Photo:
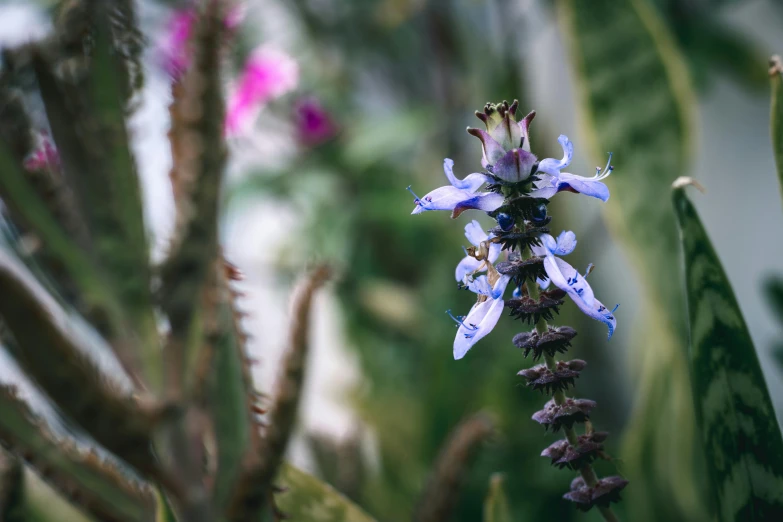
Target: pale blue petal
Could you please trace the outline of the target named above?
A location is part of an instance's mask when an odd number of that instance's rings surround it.
[[[453,347],[453,355],[455,360],[462,359],[474,344],[491,332],[497,323],[504,309],[504,301],[501,299],[487,299],[486,301],[475,304],[472,308],[459,327],[456,335]]]
[[[531,249],[532,253],[536,256],[543,257],[549,255],[551,251],[550,247],[555,249],[556,242],[552,236],[548,234],[542,234],[538,237],[541,241],[541,245],[531,245]]]
[[[612,312],[604,306],[601,302],[595,299],[589,312],[584,310],[586,314],[592,318],[602,322],[608,326],[608,338],[610,340],[616,328],[616,318]]]
[[[588,316],[602,322],[608,326],[608,336],[610,339],[616,327],[616,317],[602,303],[595,298],[592,290],[583,276],[579,274],[573,267],[564,261],[549,255],[544,262],[545,269],[551,281],[559,288],[567,293],[578,307]]]
[[[550,199],[557,193],[557,177],[549,174],[541,174],[537,174],[539,179],[534,184],[536,188],[530,192],[530,197]]]
[[[543,245],[549,253],[554,252],[557,248],[557,241],[549,234],[543,234],[538,237],[542,240]]]
[[[485,183],[491,181],[491,178],[485,174],[475,173],[469,175],[462,180],[459,180],[453,173],[453,160],[446,158],[443,165],[445,174],[452,186],[464,190],[471,192],[475,192],[479,188]]]
[[[475,278],[467,283],[467,288],[472,292],[481,295],[489,296],[492,292],[492,287],[490,286],[486,275],[482,275]]]
[[[530,192],[530,196],[540,198],[550,199],[557,193],[561,191],[567,191],[579,193],[598,198],[605,202],[609,199],[609,191],[605,184],[598,180],[561,172],[555,175],[551,174],[547,174],[539,175],[539,181],[535,182],[536,189]]]
[[[594,294],[592,289],[585,279],[576,269],[566,262],[561,259],[550,255],[544,261],[544,267],[547,274],[555,286],[568,293],[569,295],[577,304],[582,303],[591,308],[594,301]]]
[[[502,206],[505,198],[502,194],[494,193],[478,193],[476,194],[470,194],[470,198],[458,202],[453,208],[452,218],[456,218],[463,212],[470,209],[483,210],[481,211],[490,212],[496,210]]]
[[[501,253],[502,247],[502,243],[490,243],[488,255],[488,261],[493,264],[497,261]]]
[[[562,159],[549,158],[542,160],[539,164],[538,171],[553,175],[557,175],[560,170],[568,166],[572,160],[573,154],[573,143],[564,135],[560,135],[558,141],[563,149],[564,155]]]
[[[572,253],[576,246],[577,242],[574,232],[570,231],[564,231],[557,237],[556,248],[551,250],[553,254],[562,256]]]
[[[551,282],[552,281],[548,278],[544,279],[537,278],[537,282],[541,289],[542,290],[546,290],[549,286]]]
[[[426,211],[437,210],[453,210],[461,203],[475,198],[474,194],[449,185],[437,188],[426,195],[419,200],[416,200],[416,207],[411,214],[418,214]]]
[[[457,266],[455,271],[455,275],[456,281],[461,282],[464,280],[465,276],[476,271],[482,263],[482,262],[470,256],[465,256],[460,262]]]
[[[465,225],[465,235],[469,242],[478,248],[482,242],[488,240],[488,235],[483,229],[479,222],[475,220]]]
[[[492,299],[498,299],[502,297],[508,284],[512,277],[504,274],[495,284],[490,294],[489,294]]]
[[[609,199],[610,195],[608,187],[603,182],[593,179],[575,175],[568,173],[560,173],[558,183],[558,191],[569,190],[582,194],[597,198],[605,202]]]

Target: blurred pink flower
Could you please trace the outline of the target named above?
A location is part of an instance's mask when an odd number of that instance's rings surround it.
[[[337,133],[338,129],[331,116],[323,107],[317,99],[310,97],[301,99],[297,102],[295,107],[296,123],[299,140],[304,144],[310,146],[314,146],[322,143],[330,139]]]
[[[242,131],[255,117],[258,111],[268,102],[292,90],[297,86],[299,78],[299,68],[297,63],[287,54],[277,49],[267,46],[262,46],[255,50],[245,64],[244,69],[234,91],[228,101],[225,126],[227,135],[235,135]]]
[[[33,172],[46,169],[53,170],[59,170],[60,164],[60,156],[55,146],[46,132],[41,132],[39,136],[37,148],[28,155],[23,162],[23,167],[28,171]]]
[[[175,79],[179,79],[191,64],[193,51],[190,42],[197,17],[197,11],[193,8],[185,8],[174,12],[170,19],[163,39],[158,46],[158,53],[160,62],[165,71]],[[245,12],[243,6],[236,4],[229,8],[225,15],[224,24],[226,31],[226,41],[231,40],[244,19]]]
[[[196,20],[196,12],[192,9],[184,9],[174,12],[169,22],[164,39],[159,47],[159,58],[165,71],[173,77],[178,78],[185,72],[191,63],[192,51],[190,47],[190,40],[194,24]]]

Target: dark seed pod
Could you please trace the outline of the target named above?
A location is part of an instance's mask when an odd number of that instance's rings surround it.
[[[571,340],[575,337],[577,333],[573,328],[566,326],[560,327],[549,327],[547,332],[540,334],[535,330],[528,332],[523,332],[518,334],[513,338],[513,342],[516,346],[524,351],[525,358],[532,352],[534,361],[539,359],[543,353],[552,356],[558,353],[565,353],[571,344]]]

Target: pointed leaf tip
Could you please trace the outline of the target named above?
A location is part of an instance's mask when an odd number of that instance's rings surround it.
[[[693,178],[685,176],[679,176],[672,184],[672,188],[675,190],[682,189],[687,186],[692,186],[699,190],[702,193],[706,193],[706,187],[698,181]]]

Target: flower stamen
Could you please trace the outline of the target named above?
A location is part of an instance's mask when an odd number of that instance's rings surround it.
[[[596,173],[591,179],[596,181],[600,181],[606,178],[611,174],[613,170],[613,166],[611,164],[611,160],[613,155],[612,151],[607,154],[609,155],[608,160],[606,165],[602,171],[600,167],[596,167]]]
[[[455,317],[452,313],[450,309],[445,312],[451,317],[452,321],[453,320],[459,325],[465,327],[467,330],[475,332],[479,328],[474,324],[471,323],[467,326],[464,321],[465,316],[457,316]],[[470,337],[467,335],[466,333],[466,337]]]
[[[405,189],[408,190],[414,197],[414,203],[418,206],[420,206],[424,208],[424,209],[428,209],[428,205],[425,203],[427,203],[431,202],[431,198],[427,196],[426,195],[424,199],[423,200],[416,195],[413,191],[411,187],[411,185],[410,185]]]

